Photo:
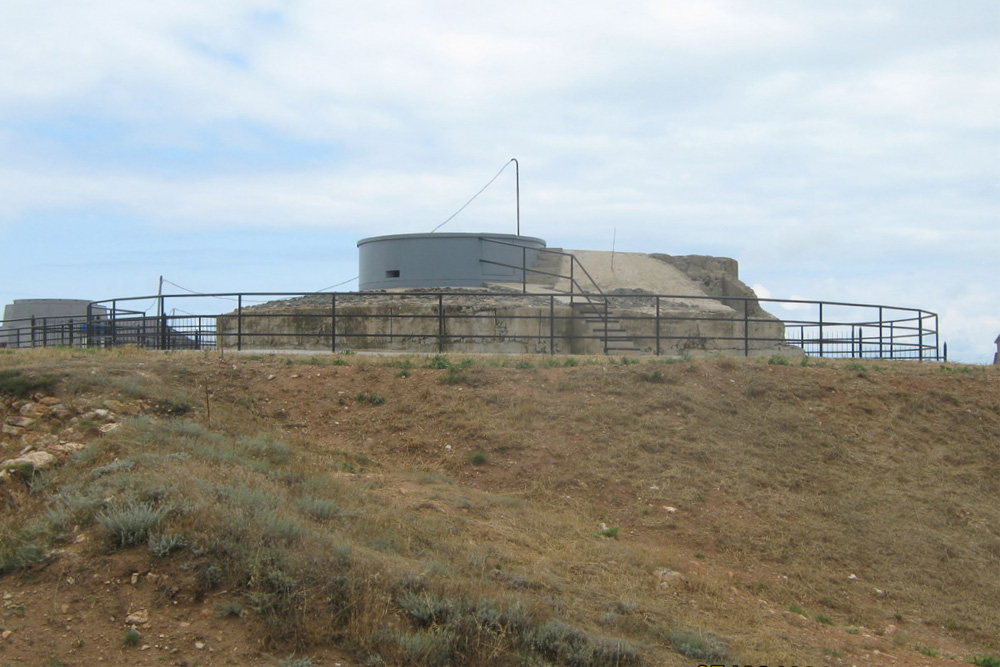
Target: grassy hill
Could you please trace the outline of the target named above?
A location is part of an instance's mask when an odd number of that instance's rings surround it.
[[[997,368],[939,364],[722,358],[693,360],[517,357],[262,356],[118,351],[36,350],[0,354],[1,459],[11,461],[0,478],[0,663],[180,665],[666,665],[896,665],[1000,664],[1000,375]]]

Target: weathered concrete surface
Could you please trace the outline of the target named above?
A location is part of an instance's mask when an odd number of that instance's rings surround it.
[[[420,295],[418,290],[389,291],[376,294],[314,295],[292,300],[272,302],[244,310],[240,321],[232,314],[218,318],[219,346],[231,350],[237,346],[236,329],[242,330],[241,349],[384,350],[388,351],[595,354],[604,353],[606,336],[608,352],[669,355],[692,354],[796,353],[784,343],[784,328],[780,320],[760,309],[753,291],[739,280],[737,262],[727,258],[655,255],[570,250],[586,271],[574,268],[575,285],[566,278],[528,286],[529,292],[538,287],[536,295],[521,295],[520,285],[494,286],[489,289],[446,288],[439,310],[437,297]],[[597,293],[598,289],[607,296],[608,317],[589,312],[579,292]],[[547,267],[569,276],[571,258],[551,255]]]

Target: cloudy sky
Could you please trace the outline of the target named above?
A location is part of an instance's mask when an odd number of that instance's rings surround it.
[[[614,2],[585,0],[484,3],[442,1],[198,0],[144,1],[4,0],[0,16],[0,301],[49,297],[99,299],[156,293],[159,276],[195,291],[320,290],[357,276],[357,239],[373,235],[430,231],[458,209],[514,156],[520,161],[522,232],[570,248],[730,256],[739,260],[743,280],[774,297],[879,303],[936,310],[952,360],[989,363],[1000,328],[1000,195],[1000,4],[993,0],[684,1]],[[511,167],[442,231],[515,232],[514,172]]]

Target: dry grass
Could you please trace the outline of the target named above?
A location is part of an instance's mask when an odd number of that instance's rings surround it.
[[[324,357],[290,364],[279,358],[48,350],[0,357],[0,367],[56,377],[67,400],[128,402],[141,412],[51,477],[43,493],[24,499],[23,512],[0,521],[4,554],[19,545],[51,546],[73,527],[99,532],[104,497],[141,504],[164,514],[151,531],[159,539],[183,538],[161,558],[188,573],[185,584],[202,594],[223,588],[240,591],[276,645],[307,647],[332,640],[362,656],[430,665],[457,659],[501,666],[531,659],[571,665],[585,653],[593,663],[691,664],[678,645],[725,653],[729,661],[829,663],[830,651],[863,651],[842,628],[860,626],[881,647],[878,633],[909,618],[903,649],[950,639],[977,653],[996,651],[1000,511],[995,502],[1000,483],[1000,373],[989,369],[945,373],[938,364],[888,364],[861,372],[835,362],[798,367],[724,358],[674,363],[555,363],[532,357],[530,369],[507,357],[460,357],[429,369],[428,358]],[[822,622],[796,630],[780,614],[792,605],[829,620],[841,644],[822,638]],[[414,616],[407,590],[447,609],[428,626]],[[112,558],[123,542],[96,541],[92,558]],[[155,407],[169,404],[192,409],[182,417]],[[378,405],[356,398],[367,393],[386,399]],[[525,610],[516,622],[506,611],[516,604]],[[441,381],[460,366],[462,381]],[[427,647],[450,645],[448,656]]]

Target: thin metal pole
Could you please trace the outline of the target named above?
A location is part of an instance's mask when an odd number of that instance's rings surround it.
[[[823,356],[824,346],[824,342],[823,335],[824,337],[823,326],[823,304],[819,302],[819,329],[818,327],[819,334],[818,347],[819,353],[818,355],[821,359]]]
[[[519,192],[519,161],[515,158],[510,158],[515,164],[516,196],[516,224],[517,236],[520,236],[520,215]]]
[[[883,307],[880,305],[878,309],[879,313],[879,356],[880,360],[884,356],[883,347],[884,334],[883,327]]]
[[[165,308],[164,298],[161,293],[158,299],[160,312],[159,325],[159,331],[160,335],[159,346],[159,350],[166,350],[168,346],[167,325],[167,316]]]
[[[331,294],[332,299],[331,308],[331,351],[335,353],[336,351],[336,293]]]
[[[656,301],[656,327],[655,334],[656,356],[661,356],[661,313],[660,306],[661,308],[660,296],[657,294]]]
[[[749,323],[748,312],[748,302],[746,298],[744,298],[743,302],[744,328],[743,326],[744,334],[744,356],[749,357],[749,334],[748,327]]]
[[[550,354],[554,354],[555,350],[554,339],[555,339],[554,326],[555,328],[554,319],[554,295],[550,295],[549,302],[550,340]]]
[[[238,299],[237,326],[237,351],[242,351],[242,294],[238,294]]]
[[[438,352],[443,353],[444,337],[444,329],[445,325],[444,320],[443,295],[438,293],[438,322],[439,326],[438,331]]]
[[[921,362],[924,358],[924,339],[923,316],[922,312],[918,318],[918,357]]]

